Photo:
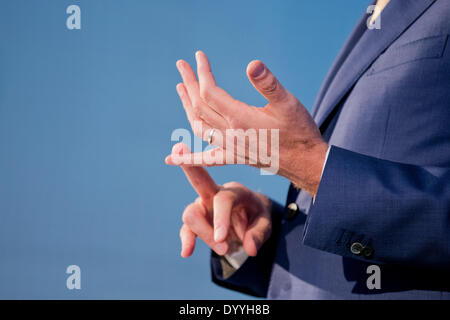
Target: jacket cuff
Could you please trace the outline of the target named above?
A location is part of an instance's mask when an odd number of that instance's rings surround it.
[[[303,235],[303,243],[311,247],[346,257],[378,263],[377,254],[372,246],[373,241],[368,234],[367,222],[360,213],[369,210],[366,206],[375,202],[363,198],[369,193],[364,191],[370,185],[363,179],[368,157],[331,145],[316,197],[307,217]]]

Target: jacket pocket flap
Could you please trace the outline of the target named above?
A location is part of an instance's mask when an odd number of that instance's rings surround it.
[[[372,65],[367,74],[370,75],[389,69],[408,63],[419,60],[428,59],[434,59],[441,58],[444,52],[448,36],[449,35],[439,35],[419,39],[400,45],[391,47],[381,55],[379,57]]]

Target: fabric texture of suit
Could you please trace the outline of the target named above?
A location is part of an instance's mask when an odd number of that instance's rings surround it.
[[[256,257],[250,258],[229,278],[223,280],[219,258],[213,252],[211,260],[213,281],[222,286],[257,296],[277,299],[450,299],[450,50],[449,46],[450,22],[450,0],[392,0],[382,12],[381,29],[368,29],[366,25],[368,15],[364,14],[333,64],[319,92],[312,114],[321,131],[331,148],[314,204],[306,194],[290,186],[286,204],[296,202],[302,211],[292,220],[286,219],[285,207],[275,203],[273,210],[273,233]],[[381,272],[381,289],[369,289],[366,283],[368,278],[367,269],[369,265],[379,265]],[[351,248],[355,242],[372,249],[368,255],[355,254]]]

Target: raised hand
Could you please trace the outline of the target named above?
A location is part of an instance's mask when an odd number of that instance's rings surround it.
[[[186,257],[191,256],[195,248],[196,236],[201,239],[218,254],[222,255],[236,251],[242,246],[249,256],[255,256],[262,245],[271,235],[271,216],[270,211],[271,201],[263,195],[252,191],[237,182],[231,182],[218,187],[204,168],[191,166],[181,166],[191,184],[200,197],[185,208],[182,218],[184,224],[179,232],[182,244],[181,256]],[[191,152],[186,145],[179,143],[173,147],[172,154],[188,154]]]
[[[221,158],[221,162],[192,162],[193,154],[187,154],[179,161],[174,161],[172,156],[167,156],[166,163],[173,165],[198,165],[207,166],[230,163],[225,151],[233,144],[233,154],[239,159],[246,159],[248,164],[264,168],[264,163],[258,159],[258,154],[270,154],[270,150],[261,150],[254,152],[248,148],[239,148],[234,146],[235,140],[227,139],[226,130],[230,129],[254,130],[258,133],[262,129],[272,130],[276,129],[279,133],[279,147],[276,155],[270,155],[279,161],[279,169],[277,173],[288,178],[298,187],[315,194],[319,184],[328,145],[322,138],[319,130],[306,109],[297,98],[285,89],[265,65],[259,61],[252,61],[247,68],[247,74],[251,83],[269,102],[265,107],[250,106],[233,98],[226,92],[217,86],[208,60],[205,54],[199,51],[196,55],[198,78],[188,63],[182,60],[177,61],[177,66],[184,82],[177,85],[177,90],[195,134],[220,148],[202,154],[203,159]],[[201,126],[195,125],[201,122]]]

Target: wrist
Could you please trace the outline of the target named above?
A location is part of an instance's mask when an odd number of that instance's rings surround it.
[[[325,141],[322,140],[308,147],[304,147],[300,150],[294,152],[290,161],[292,170],[287,178],[289,178],[296,188],[305,190],[314,196],[317,192],[319,186],[326,157],[329,146]]]

